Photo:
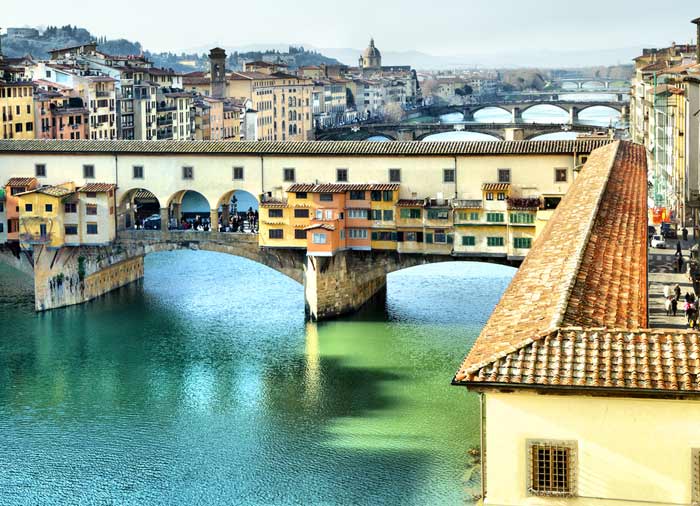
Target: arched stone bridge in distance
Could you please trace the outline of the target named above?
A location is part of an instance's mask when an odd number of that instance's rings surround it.
[[[608,132],[607,128],[578,123],[562,125],[558,124],[532,123],[459,123],[455,124],[443,123],[391,123],[387,124],[374,124],[352,125],[322,130],[316,133],[317,140],[366,140],[373,137],[385,137],[393,141],[421,141],[432,135],[449,132],[461,131],[485,134],[501,140],[530,140],[541,135],[568,131],[580,133],[587,133]],[[513,139],[509,138],[516,130],[520,132]]]
[[[621,99],[616,101],[578,101],[553,99],[549,100],[545,98],[536,100],[507,102],[505,101],[489,103],[458,105],[434,106],[423,107],[410,112],[408,118],[424,116],[439,117],[446,114],[457,113],[462,114],[466,122],[474,121],[474,115],[478,112],[485,109],[500,109],[510,114],[514,123],[521,123],[523,113],[534,107],[545,105],[556,107],[569,114],[569,123],[577,123],[579,119],[579,114],[585,110],[594,107],[606,107],[616,111],[624,117],[628,112],[629,103]]]
[[[86,302],[143,277],[145,256],[152,253],[180,250],[201,250],[228,254],[248,259],[273,269],[304,285],[306,316],[312,320],[326,320],[356,311],[377,294],[383,293],[387,274],[404,269],[427,264],[457,261],[468,261],[497,264],[518,268],[522,261],[496,256],[465,256],[430,254],[400,254],[394,251],[343,251],[332,257],[307,257],[304,249],[259,248],[256,234],[193,231],[121,230],[115,242],[108,246],[98,247],[74,247],[69,254],[63,249],[53,251],[43,250],[35,257],[29,252],[0,246],[0,260],[34,277],[36,309],[40,311]]]

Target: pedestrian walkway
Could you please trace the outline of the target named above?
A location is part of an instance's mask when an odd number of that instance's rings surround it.
[[[684,265],[681,274],[677,270],[676,241],[671,241],[668,249],[649,249],[648,259],[649,263],[648,279],[649,285],[649,297],[648,304],[650,328],[687,329],[688,327],[683,307],[685,293],[693,293],[692,285],[686,272],[687,265],[690,255],[689,248],[694,244],[689,241],[682,241]],[[668,316],[666,312],[664,292],[664,286],[669,286],[671,293],[676,284],[680,285],[681,291],[681,300],[678,305],[677,316]]]

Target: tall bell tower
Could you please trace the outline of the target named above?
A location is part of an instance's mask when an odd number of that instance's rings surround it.
[[[211,88],[210,93],[213,98],[225,98],[226,92],[226,53],[224,49],[216,47],[210,50],[209,58],[210,62],[210,84]]]

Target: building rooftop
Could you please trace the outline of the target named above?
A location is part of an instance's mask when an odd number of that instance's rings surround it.
[[[112,184],[104,183],[88,183],[77,190],[83,193],[90,192],[101,193],[105,193],[116,189],[116,185]]]
[[[36,178],[30,177],[13,177],[8,180],[5,186],[18,187],[24,187],[28,186],[33,183],[37,182]]]
[[[418,141],[408,142],[322,141],[261,142],[191,141],[67,140],[0,140],[0,153],[102,153],[107,154],[120,153],[153,154],[256,155],[345,156],[422,156],[429,155],[450,157],[464,155],[545,155],[589,153],[595,149],[611,143],[610,139],[588,139],[584,140],[516,141],[492,142],[469,141],[427,143]]]
[[[540,350],[538,343],[556,335],[564,336],[559,342],[564,342],[574,334],[562,333],[563,329],[620,329],[630,332],[639,332],[647,327],[647,243],[646,158],[643,146],[617,142],[595,150],[538,239],[496,308],[454,379],[455,384],[487,384],[494,378],[493,369],[504,360],[511,362],[523,359],[531,345]],[[548,352],[542,351],[533,366],[537,377],[553,374]],[[541,383],[524,383],[524,376],[509,376],[511,384],[521,383],[525,386],[535,386]],[[575,343],[571,340],[560,347],[561,353],[572,351]],[[602,364],[596,361],[586,366],[594,369]],[[624,368],[629,364],[618,364]]]
[[[291,186],[287,191],[293,193],[297,192],[312,193],[343,193],[351,191],[398,191],[400,187],[400,184],[320,184],[309,184],[299,183]]]

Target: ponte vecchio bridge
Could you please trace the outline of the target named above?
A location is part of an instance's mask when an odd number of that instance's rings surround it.
[[[111,239],[99,244],[77,240],[25,242],[0,235],[0,259],[33,275],[37,310],[44,310],[84,302],[143,277],[145,255],[159,251],[186,248],[216,251],[244,257],[271,267],[304,284],[308,316],[313,319],[330,318],[356,310],[385,287],[387,273],[425,263],[460,260],[494,262],[517,267],[525,258],[538,229],[545,226],[560,199],[565,196],[592,151],[610,144],[607,140],[576,141],[453,142],[439,143],[296,142],[270,143],[94,141],[0,141],[0,182],[36,180],[36,188],[51,196],[55,187],[71,180],[78,187],[109,188],[113,204],[102,207],[90,203],[91,193],[62,197],[61,205],[34,210],[31,223],[64,212],[89,213],[74,225],[82,230],[93,219],[93,233],[108,227]],[[178,217],[184,194],[196,193],[207,206],[212,224],[222,219],[233,194],[238,191],[249,192],[260,204],[261,234],[230,234],[213,227],[209,232],[169,230]],[[160,230],[134,230],[132,224],[138,197],[146,194],[160,215]],[[314,252],[316,238],[343,230],[348,240],[329,254]],[[4,195],[6,213],[17,207],[22,194],[11,189]],[[355,247],[349,237],[364,236],[365,246]],[[360,192],[365,200],[352,203]],[[25,226],[19,213],[20,233]],[[51,233],[64,234],[62,227]]]

